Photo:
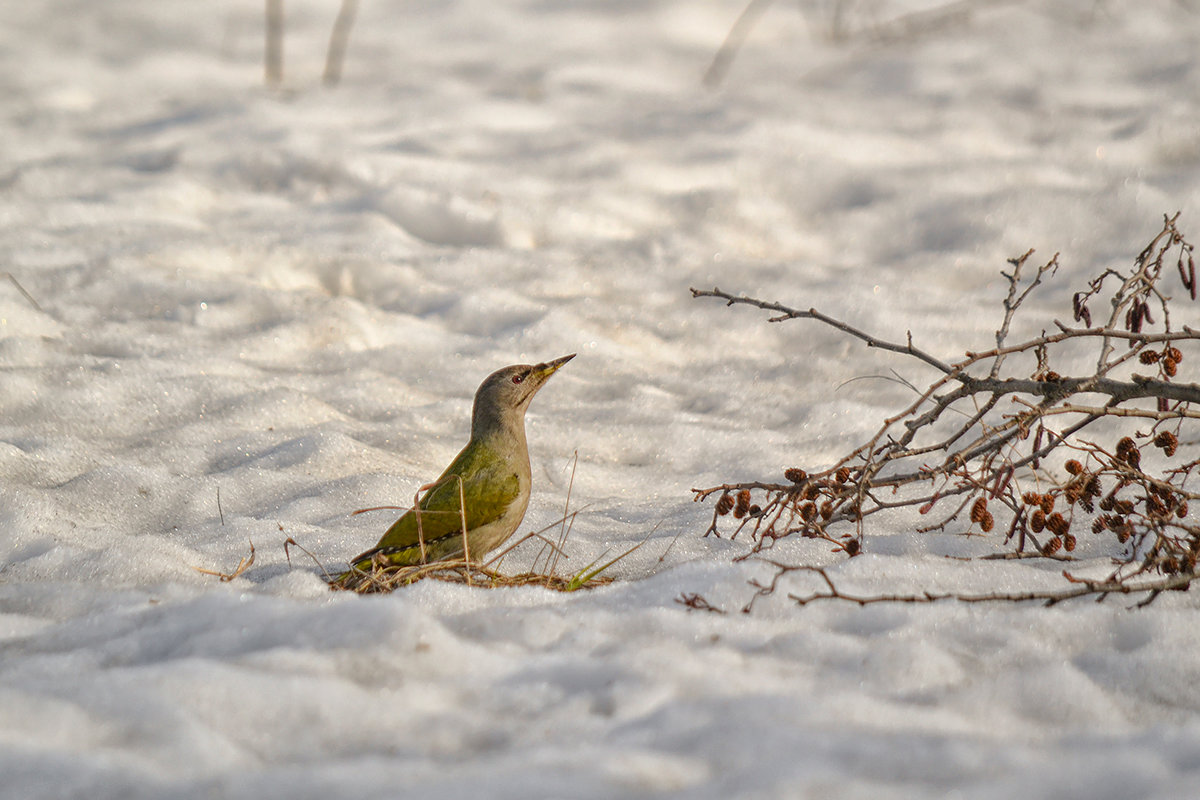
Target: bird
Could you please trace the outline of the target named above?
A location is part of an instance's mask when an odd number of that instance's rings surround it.
[[[476,561],[508,539],[515,532],[525,515],[531,492],[531,471],[525,428],[525,414],[533,398],[551,376],[576,355],[571,354],[544,363],[512,365],[493,372],[480,385],[474,396],[470,440],[437,479],[423,488],[425,495],[387,530],[375,546],[349,561],[352,568],[331,580],[335,588],[359,588],[376,567],[407,566],[459,558]]]

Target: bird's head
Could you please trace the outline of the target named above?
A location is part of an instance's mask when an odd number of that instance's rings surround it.
[[[521,423],[532,398],[554,373],[576,355],[572,354],[550,361],[534,365],[514,365],[503,368],[489,375],[480,386],[475,395],[473,415],[473,435],[479,435],[497,426],[507,426]]]

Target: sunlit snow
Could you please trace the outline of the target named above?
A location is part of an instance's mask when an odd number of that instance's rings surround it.
[[[712,505],[692,503],[691,488],[828,466],[911,398],[897,382],[848,379],[895,370],[921,385],[930,373],[804,320],[768,325],[765,314],[690,297],[688,287],[718,287],[827,313],[949,358],[989,343],[998,322],[1004,260],[1033,248],[1064,266],[1031,306],[1024,334],[1070,314],[1070,293],[1102,267],[1127,265],[1170,212],[1200,239],[1200,7],[1179,0],[965,3],[951,16],[935,1],[779,2],[767,8],[716,88],[701,79],[746,0],[363,0],[340,86],[320,84],[337,0],[287,0],[283,86],[263,86],[263,2],[58,1],[6,4],[0,32],[0,258],[0,297],[0,796],[15,798],[631,798],[1192,798],[1200,776],[1200,652],[1196,593],[1174,593],[1137,612],[1124,600],[1057,605],[793,605],[783,595],[817,588],[802,576],[744,616],[738,611],[771,570],[734,559],[749,543],[704,537]],[[527,420],[535,489],[523,531],[577,510],[565,570],[647,543],[613,568],[616,584],[570,595],[529,588],[491,591],[430,581],[380,598],[329,593],[313,560],[283,544],[290,536],[332,570],[376,541],[395,512],[350,513],[365,506],[404,505],[464,444],[474,388],[494,368],[579,353],[535,399]],[[950,560],[1000,549],[1000,542],[912,532],[898,517],[869,532],[866,555],[850,560],[813,541],[780,542],[775,558],[822,565],[855,591],[1008,590],[1061,586],[1061,565]],[[228,584],[194,570],[231,571],[254,542],[255,564]],[[729,613],[688,612],[675,598],[694,591]],[[504,567],[526,568],[537,550],[526,545]]]

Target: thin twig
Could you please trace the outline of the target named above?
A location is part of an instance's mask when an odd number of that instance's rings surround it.
[[[787,307],[776,302],[768,302],[745,296],[735,296],[716,288],[712,290],[701,290],[690,288],[693,297],[713,297],[726,300],[727,305],[742,304],[754,306],[765,310],[776,311],[778,315],[770,318],[768,322],[780,322],[793,319],[815,319],[864,341],[870,347],[887,350],[912,356],[929,364],[945,374],[956,372],[954,368],[921,349],[914,346],[910,334],[908,342],[902,345],[879,339],[853,326],[811,308],[806,311]]]
[[[547,572],[556,572],[559,556],[564,553],[563,545],[573,525],[575,519],[574,515],[568,514],[576,471],[578,463],[578,449],[573,454],[571,473],[564,503],[564,510],[557,547],[553,548],[553,555],[547,567]]]
[[[714,88],[722,82],[737,53],[741,48],[752,29],[765,12],[772,0],[751,0],[736,20],[703,76],[703,84],[709,88]]]
[[[767,562],[778,569],[777,579],[791,572],[801,571],[815,573],[821,578],[827,589],[806,595],[788,594],[788,598],[801,606],[821,600],[841,600],[862,606],[879,603],[933,603],[945,600],[969,603],[1041,601],[1048,607],[1064,601],[1089,596],[1102,597],[1115,594],[1127,595],[1145,593],[1151,595],[1147,600],[1151,603],[1161,592],[1180,589],[1189,585],[1196,577],[1195,573],[1176,574],[1149,581],[1129,582],[1117,580],[1097,580],[1077,578],[1064,571],[1063,575],[1072,584],[1071,588],[1055,590],[1032,590],[1013,592],[967,593],[945,592],[932,592],[862,595],[845,592],[837,587],[824,567],[805,565],[786,565],[775,562]]]
[[[333,27],[328,48],[323,78],[324,85],[331,87],[335,86],[340,82],[344,60],[350,33],[357,11],[357,0],[343,0]]]
[[[675,599],[675,602],[684,606],[690,611],[702,611],[724,615],[726,612],[722,609],[713,605],[699,593],[691,593],[685,592]]]
[[[40,313],[45,313],[40,305],[11,272],[3,273],[12,284],[31,306]]]
[[[283,81],[283,50],[284,16],[283,0],[266,0],[265,51],[265,81],[268,86],[277,86]]]

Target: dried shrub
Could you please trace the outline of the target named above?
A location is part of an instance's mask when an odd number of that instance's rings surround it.
[[[949,362],[915,345],[911,334],[905,342],[884,341],[814,309],[802,310],[716,290],[691,293],[773,311],[772,322],[811,318],[879,348],[916,359],[941,373],[910,406],[884,421],[868,441],[827,469],[789,468],[785,482],[731,483],[694,491],[697,502],[717,493],[722,499],[705,535],[750,537],[751,547],[741,558],[759,554],[787,535],[824,539],[851,557],[867,549],[867,521],[877,513],[906,507],[936,518],[920,531],[956,530],[976,526],[1016,554],[1070,558],[1081,530],[1106,539],[1115,568],[1108,579],[1089,583],[1101,594],[1143,590],[1153,598],[1163,588],[1187,588],[1200,548],[1200,524],[1188,517],[1188,504],[1200,496],[1189,488],[1200,464],[1195,453],[1200,385],[1179,378],[1195,361],[1200,331],[1173,325],[1166,281],[1176,272],[1189,298],[1196,299],[1197,285],[1191,245],[1177,227],[1178,214],[1171,216],[1127,270],[1107,268],[1072,295],[1072,325],[1054,319],[1035,337],[1012,343],[1009,330],[1029,298],[1058,272],[1058,255],[1031,270],[1031,251],[1011,261],[994,345]],[[757,514],[734,513],[736,525],[720,526],[721,502],[734,493],[740,510],[759,497]],[[1082,352],[1094,367],[1083,374],[1070,374]]]

